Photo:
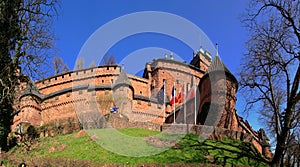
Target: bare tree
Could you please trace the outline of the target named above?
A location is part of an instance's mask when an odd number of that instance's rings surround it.
[[[110,55],[106,54],[102,57],[104,58],[102,59],[100,64],[103,65],[112,65],[116,64],[116,60],[113,54]]]
[[[65,72],[68,72],[69,71],[69,67],[64,63],[62,58],[57,56],[54,56],[53,61],[55,75]]]
[[[61,73],[69,72],[70,71],[68,65],[64,64],[61,69]]]
[[[68,72],[69,71],[69,67],[65,64],[64,63],[62,58],[57,56],[54,56],[53,61],[55,75],[65,72]]]
[[[1,91],[0,100],[0,147],[5,150],[7,147],[7,136],[10,131],[10,127],[13,117],[13,112],[16,108],[14,105],[16,91],[20,82],[29,82],[28,77],[24,77],[26,75],[33,79],[39,78],[44,75],[44,69],[45,60],[52,54],[53,48],[52,42],[54,38],[51,27],[54,16],[57,15],[57,9],[58,5],[57,0],[2,0],[0,4],[0,93]]]
[[[257,0],[250,5],[243,22],[248,29],[251,37],[246,43],[248,52],[244,56],[240,76],[240,84],[242,88],[247,95],[247,110],[252,109],[253,105],[260,111],[262,119],[266,122],[269,132],[275,136],[276,144],[275,153],[272,162],[273,167],[283,165],[283,158],[290,140],[291,134],[295,128],[299,127],[299,107],[297,110],[296,105],[299,104],[300,94],[299,90],[300,68],[300,16],[299,9],[300,11],[299,1],[289,0]]]
[[[89,66],[90,67],[96,67],[96,65],[95,61],[92,61]]]
[[[80,57],[80,58],[76,60],[75,69],[78,70],[83,69],[84,68],[84,64],[85,64],[84,58]]]

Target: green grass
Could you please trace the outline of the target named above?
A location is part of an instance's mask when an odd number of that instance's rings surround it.
[[[196,163],[225,165],[256,166],[266,166],[266,164],[257,151],[252,145],[244,142],[227,139],[220,141],[205,140],[204,142],[200,142],[198,136],[191,134],[185,136],[173,134],[168,134],[142,129],[134,129],[133,128],[120,130],[102,129],[88,131],[88,135],[79,137],[75,137],[77,133],[39,139],[39,142],[33,146],[33,150],[28,152],[21,151],[23,150],[17,147],[11,150],[10,153],[23,158],[26,157],[49,158],[71,158],[83,160],[89,160],[99,164],[113,163],[133,165],[148,163],[146,164],[164,164],[180,162],[185,163]],[[176,141],[180,142],[174,148],[160,147],[148,144],[145,139],[149,136],[154,138],[158,138],[163,141]],[[112,152],[108,150],[114,150]]]
[[[158,131],[147,130],[138,128],[125,128],[127,129],[123,129],[117,130],[124,134],[131,136],[140,137],[146,137],[156,135],[161,133]]]

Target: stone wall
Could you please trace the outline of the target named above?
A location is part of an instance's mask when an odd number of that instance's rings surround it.
[[[39,131],[39,136],[42,137],[49,137],[56,136],[62,134],[68,134],[82,130],[81,125],[78,120],[77,120],[72,117],[68,117],[70,118],[66,118],[55,120],[37,128],[38,133]]]
[[[19,123],[34,120],[28,118],[40,118],[40,120],[36,120],[32,124],[37,127],[51,122],[58,119],[62,119],[70,117],[76,118],[78,108],[82,108],[80,111],[84,110],[90,104],[97,103],[98,96],[108,92],[112,93],[114,85],[120,75],[121,67],[117,65],[108,65],[73,71],[53,76],[40,81],[34,82],[38,92],[41,96],[41,101],[28,100],[28,98],[24,98],[20,106],[20,112],[15,116],[13,128]],[[156,88],[158,90],[163,86],[163,80],[166,80],[166,90],[167,100],[171,98],[171,93],[174,82],[178,94],[185,82],[188,90],[190,88],[194,81],[199,82],[205,71],[199,69],[184,62],[166,58],[164,59],[157,59],[152,62],[148,63],[145,73],[149,76],[144,78],[128,74],[128,78],[132,87],[131,95],[127,95],[129,100],[127,108],[119,112],[128,112],[128,107],[136,113],[129,116],[131,121],[153,121],[153,122],[162,124],[164,120],[164,112],[163,108],[155,101],[149,99],[155,97],[158,91],[152,90]],[[107,114],[109,109],[115,105],[116,105],[114,96],[113,99],[103,108],[99,103],[95,105],[102,114]],[[202,56],[202,62],[206,62],[206,67],[210,62]],[[36,112],[29,112],[32,110],[32,106],[40,110]],[[26,89],[26,84],[22,84],[21,91]],[[167,110],[171,106],[166,106]],[[196,79],[192,79],[194,75]],[[143,118],[142,120],[139,116]]]
[[[115,128],[115,129],[132,128],[141,128],[145,129],[152,130],[160,131],[161,129],[161,125],[159,124],[154,123],[150,122],[141,122],[137,121],[133,122],[129,120],[126,116],[119,113],[113,113],[106,116],[108,118],[106,118],[108,122],[108,127]]]
[[[54,121],[54,120],[67,118],[71,117],[75,119],[78,111],[90,110],[91,106],[95,109],[103,114],[107,114],[110,108],[117,104],[113,101],[118,97],[113,97],[107,105],[103,108],[99,101],[100,96],[107,93],[112,93],[113,84],[117,79],[120,73],[120,67],[116,65],[108,66],[98,67],[70,72],[59,75],[57,75],[35,83],[38,90],[42,97],[41,101],[35,101],[30,97],[21,99],[20,108],[20,112],[15,116],[13,128],[21,122],[30,122],[37,127]],[[147,79],[129,75],[129,79],[135,91],[125,96],[129,98],[130,103],[135,105],[130,107],[130,113],[133,107],[140,112],[149,112],[157,111],[161,112],[162,108],[154,110],[148,107],[149,98],[147,102],[144,101],[149,97],[150,91],[150,87]],[[40,109],[37,113],[31,111],[36,108]],[[153,107],[158,105],[152,102],[151,101]],[[30,119],[31,118],[40,118],[40,120]],[[22,90],[26,90],[26,86],[23,86]],[[148,120],[154,119],[149,117]],[[126,112],[124,108],[122,112]],[[134,97],[138,96],[142,98]],[[96,105],[90,105],[95,103]],[[162,117],[160,121],[162,123]],[[153,114],[158,114],[154,112]],[[122,92],[128,91],[126,90]]]
[[[166,83],[166,93],[169,98],[171,97],[172,91],[174,84],[178,94],[185,83],[188,90],[189,90],[193,84],[193,83],[194,82],[198,84],[198,83],[205,72],[193,67],[192,66],[180,61],[167,59],[158,59],[150,65],[152,69],[151,74],[152,72],[152,86],[155,88],[159,89],[163,86],[163,82],[165,79]],[[193,76],[195,77],[193,81]]]

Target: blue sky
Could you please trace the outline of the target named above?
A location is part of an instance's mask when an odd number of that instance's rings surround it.
[[[65,63],[72,69],[79,54],[84,44],[95,31],[105,24],[117,18],[131,13],[147,11],[154,11],[165,12],[177,15],[186,19],[198,26],[209,38],[213,44],[219,43],[219,55],[223,61],[233,74],[237,73],[242,56],[245,51],[245,41],[249,38],[239,19],[240,15],[244,12],[249,0],[189,0],[185,1],[181,0],[167,0],[163,1],[159,0],[130,0],[132,1],[124,0],[78,0],[74,1],[66,0],[61,3],[62,10],[60,15],[54,23],[54,31],[57,38],[55,42],[58,56],[62,57]],[[175,53],[180,56],[183,60],[189,62],[192,58],[192,49],[180,41],[166,35],[151,33],[143,33],[130,36],[121,40],[108,50],[108,54],[114,54],[118,62],[131,53],[137,52],[144,48],[152,48],[156,47],[165,49]],[[244,107],[243,98],[238,96],[237,106],[236,107],[240,115],[245,116],[241,112]],[[255,130],[259,128],[256,117],[252,114],[247,118]],[[163,57],[166,52],[156,53],[155,57]],[[180,25],[177,26],[170,26],[170,29],[180,29]],[[122,31],[123,27],[119,27],[116,29]],[[99,47],[103,41],[99,40]],[[101,57],[100,52],[99,55],[91,55]],[[88,67],[89,62],[86,62]],[[151,59],[145,61],[151,61]],[[136,62],[138,65],[140,62]],[[210,54],[215,55],[215,53]]]

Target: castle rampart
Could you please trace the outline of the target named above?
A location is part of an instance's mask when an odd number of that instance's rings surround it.
[[[86,127],[100,128],[105,126],[103,117],[111,112],[111,108],[115,107],[119,108],[117,113],[124,115],[130,122],[125,124],[132,127],[149,123],[154,129],[158,129],[156,125],[162,125],[174,122],[173,106],[177,106],[175,113],[177,122],[190,124],[194,123],[196,117],[196,125],[204,125],[210,108],[214,102],[213,95],[217,95],[218,100],[223,98],[224,107],[221,111],[218,127],[241,133],[249,134],[255,139],[253,143],[261,153],[267,152],[266,145],[262,145],[262,137],[237,115],[235,108],[237,85],[237,81],[217,55],[213,62],[209,53],[202,50],[194,54],[190,64],[183,62],[167,58],[155,59],[145,65],[143,77],[127,74],[123,66],[113,65],[101,66],[78,70],[56,75],[28,85],[21,84],[23,93],[20,97],[20,110],[15,115],[14,120],[13,129],[19,124],[23,122],[28,122],[37,127],[60,123],[63,119],[68,121],[62,125],[74,125],[75,129]],[[191,98],[186,101],[175,102],[175,104],[170,104],[171,97],[173,87],[175,87],[177,95],[181,93],[185,89],[187,94],[193,88],[197,87],[197,90]],[[212,76],[212,72],[216,74],[218,70],[222,70],[226,77]],[[160,90],[164,90],[165,93],[163,102],[158,98]],[[224,90],[214,90],[220,83],[224,83]],[[193,114],[196,106],[198,115]],[[217,69],[220,63],[224,69]],[[63,130],[71,133],[71,128]],[[186,115],[182,114],[183,109],[187,111]],[[212,79],[217,81],[212,84]],[[189,122],[184,122],[186,118]]]

